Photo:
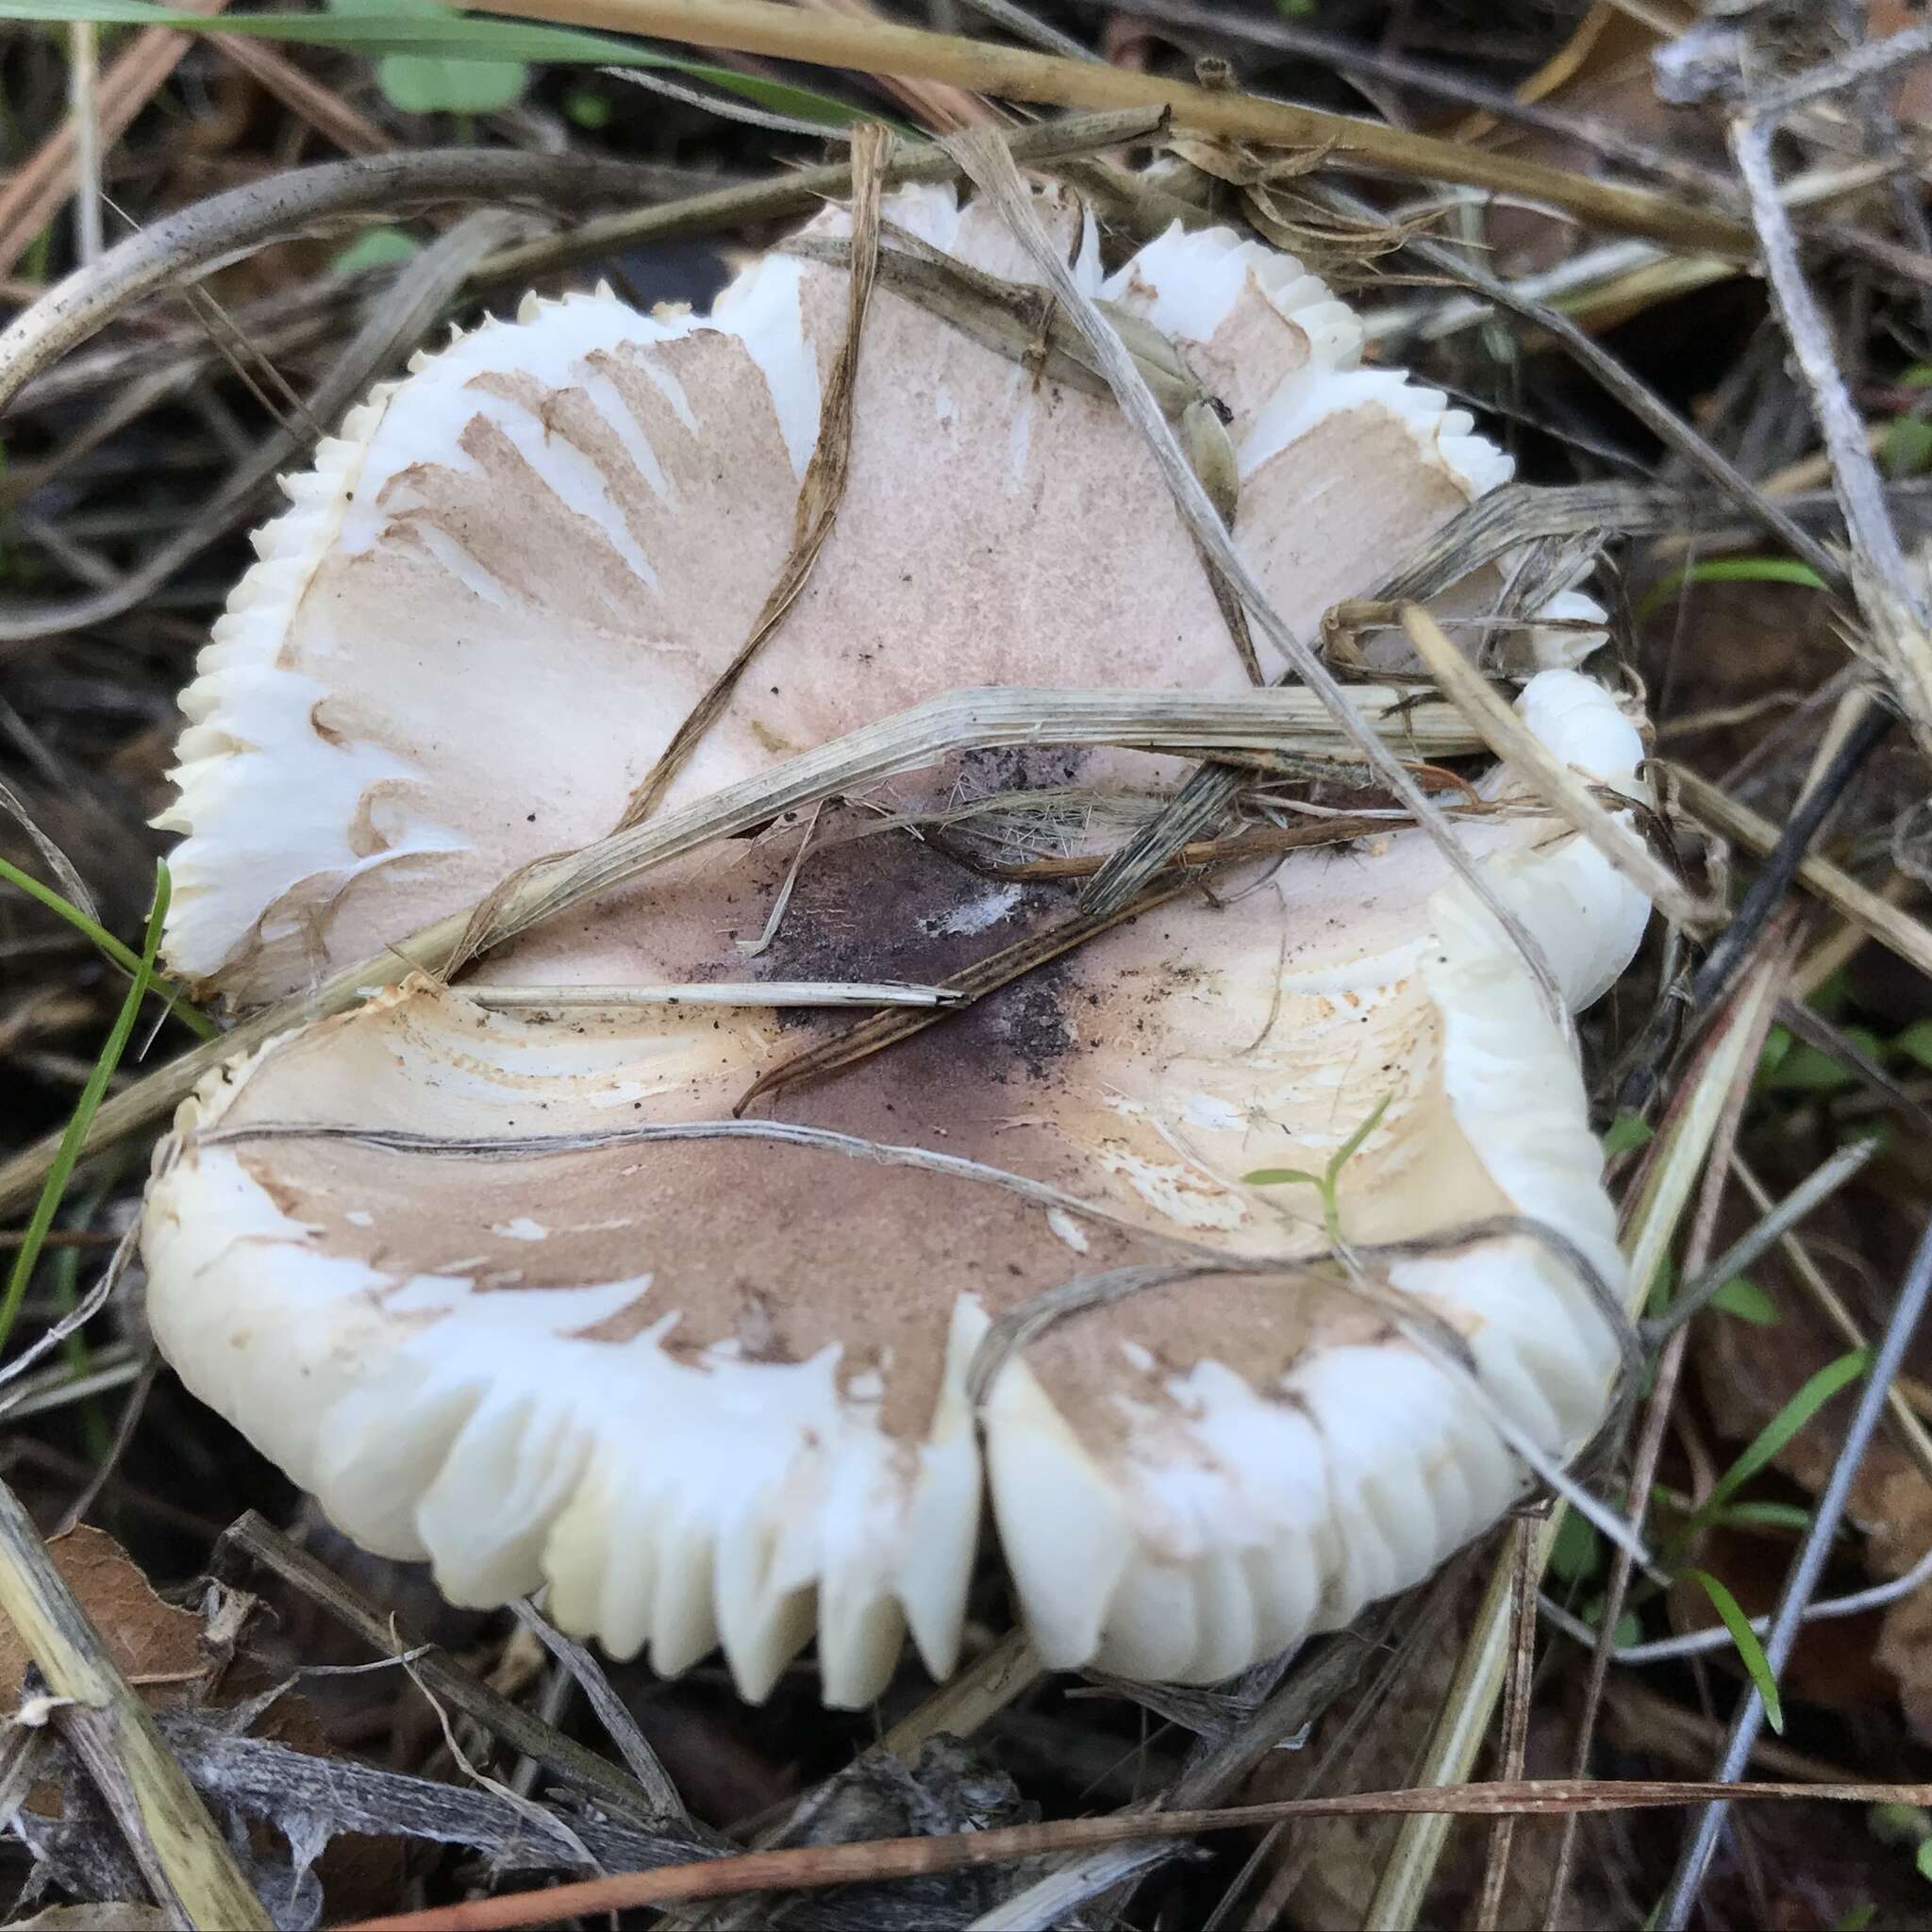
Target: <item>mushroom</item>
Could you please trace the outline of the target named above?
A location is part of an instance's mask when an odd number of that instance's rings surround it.
[[[1603,1294],[1624,1279],[1575,1054],[1525,958],[1421,829],[1396,828],[1217,874],[1223,891],[1166,890],[1071,952],[1052,950],[1078,887],[1006,860],[1023,836],[1094,854],[1170,795],[1183,767],[1123,752],[1032,749],[965,757],[675,861],[492,954],[458,987],[418,974],[342,1015],[293,1028],[205,1080],[158,1152],[142,1229],[154,1336],[181,1376],[376,1552],[428,1560],[453,1600],[487,1607],[543,1585],[560,1624],[676,1673],[721,1643],[742,1693],[758,1699],[813,1632],[827,1702],[870,1701],[910,1637],[936,1675],[954,1666],[986,1495],[1023,1617],[1048,1664],[1201,1683],[1226,1675],[1419,1578],[1522,1495],[1524,1442],[1559,1458],[1601,1418],[1623,1341]],[[353,414],[267,530],[184,700],[169,963],[241,1007],[277,999],[478,898],[520,864],[604,835],[739,645],[785,559],[850,290],[839,267],[784,249],[757,259],[705,315],[638,313],[605,291],[540,303],[458,338]],[[1199,558],[1146,453],[1115,407],[973,340],[881,283],[865,322],[845,499],[802,595],[671,785],[667,809],[954,686],[1033,683],[1233,691],[1247,682]],[[1220,229],[1163,236],[1108,277],[1076,204],[1041,195],[1082,285],[1164,333],[1224,408],[1241,478],[1236,535],[1290,625],[1310,628],[1509,469],[1440,394],[1359,365],[1354,317],[1293,260]],[[1575,1009],[1617,978],[1649,913],[1641,892],[1498,766],[1459,832]],[[850,1015],[746,1003],[580,1004],[567,989],[785,981],[985,984],[965,968],[1039,956],[982,997],[920,1011],[882,1051],[843,1058]],[[1610,693],[1574,670],[1576,626],[1535,631],[1519,712],[1558,759],[1631,791],[1641,742]],[[888,196],[890,225],[991,275],[1031,279],[997,218],[941,189]],[[1056,1293],[1081,1306],[1038,1331],[1013,1323]],[[1324,1171],[1332,1186],[1252,1183],[1255,1171]],[[1573,592],[1550,615],[1600,615]]]

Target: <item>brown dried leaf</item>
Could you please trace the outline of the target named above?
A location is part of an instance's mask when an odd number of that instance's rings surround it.
[[[83,1524],[54,1541],[49,1546],[54,1561],[103,1639],[109,1657],[132,1683],[167,1696],[208,1676],[210,1666],[202,1645],[202,1623],[196,1615],[163,1603],[113,1537]],[[30,1657],[13,1624],[0,1613],[0,1694],[9,1707],[19,1703]]]

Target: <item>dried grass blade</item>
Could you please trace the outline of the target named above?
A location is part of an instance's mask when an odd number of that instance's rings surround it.
[[[691,1822],[677,1788],[628,1707],[611,1685],[601,1665],[585,1646],[565,1635],[525,1599],[518,1599],[511,1607],[519,1621],[559,1661],[584,1691],[604,1728],[659,1816],[688,1824]]]
[[[588,221],[563,232],[501,253],[480,267],[476,283],[525,282],[575,262],[650,242],[807,213],[851,192],[850,166],[831,162],[744,185],[720,189],[668,203],[657,203]],[[1053,164],[1121,146],[1158,140],[1169,117],[1158,105],[1072,116],[1013,130],[1007,137],[1017,159],[1028,164]],[[958,177],[958,164],[939,147],[924,144],[901,147],[886,170],[888,184],[950,181]]]
[[[522,1755],[532,1757],[615,1817],[647,1824],[655,1814],[650,1795],[627,1772],[544,1723],[433,1645],[421,1645],[393,1613],[380,1613],[313,1557],[251,1509],[232,1524],[217,1544],[210,1567],[217,1574],[232,1574],[239,1557],[259,1564],[325,1611],[385,1659],[410,1658],[412,1674],[442,1702],[458,1710]]]
[[[359,1922],[342,1932],[499,1932],[601,1912],[694,1898],[908,1878],[1130,1842],[1259,1827],[1292,1819],[1426,1815],[1548,1817],[1672,1807],[1700,1803],[1720,1792],[1727,1802],[1903,1804],[1923,1807],[1932,1801],[1932,1785],[1899,1783],[1753,1783],[1721,1787],[1696,1781],[1548,1779],[1351,1793],[1216,1809],[1149,1812],[998,1827],[962,1834],[797,1847],[658,1869]]]
[[[558,1009],[683,1005],[738,1007],[748,1008],[874,1006],[938,1007],[955,997],[940,987],[887,982],[748,981],[744,982],[694,982],[663,986],[465,984],[464,996],[491,1010]]]
[[[338,973],[316,991],[258,1012],[104,1102],[82,1148],[89,1153],[161,1117],[216,1065],[258,1049],[277,1031],[342,1011],[417,969],[453,972],[478,950],[502,943],[543,920],[715,840],[735,837],[804,804],[861,788],[962,750],[1020,744],[1121,744],[1151,751],[1204,752],[1232,745],[1335,744],[1336,726],[1310,692],[1279,689],[1226,693],[989,689],[942,694],[547,866],[505,896],[492,891],[493,916],[474,934],[475,908],[454,912]],[[1390,688],[1357,688],[1357,694],[1399,740],[1446,755],[1477,748],[1465,722],[1448,706],[1415,708]],[[0,1213],[11,1212],[36,1192],[60,1144],[52,1135],[0,1163]]]
[[[834,525],[846,487],[862,339],[877,272],[884,167],[890,158],[894,137],[881,124],[866,122],[855,129],[851,147],[853,189],[849,296],[844,336],[828,382],[818,434],[797,501],[791,549],[745,641],[679,726],[649,774],[635,791],[614,830],[625,830],[648,819],[713,722],[725,709],[744,672],[793,607]]]
[[[98,927],[100,918],[98,906],[83,878],[58,843],[40,827],[16,791],[4,779],[0,779],[0,808],[17,822],[58,881],[68,901]]]
[[[662,178],[650,167],[579,155],[544,155],[511,149],[454,148],[392,154],[291,171],[208,198],[149,225],[112,246],[94,266],[73,273],[11,321],[0,335],[0,411],[26,382],[133,303],[160,290],[187,287],[237,256],[276,240],[308,233],[328,217],[375,208],[391,219],[427,204],[521,202],[571,206],[596,199],[647,199]]]
[[[293,415],[280,418],[277,427],[243,458],[175,535],[158,545],[142,563],[104,590],[47,604],[0,604],[0,643],[26,641],[105,622],[130,609],[162,586],[175,572],[248,515],[275,472],[306,452],[387,367],[397,361],[427,334],[480,258],[520,225],[506,211],[483,209],[472,212],[409,261],[378,297],[307,400],[292,394]],[[223,310],[214,309],[209,334],[240,374],[244,352],[288,391],[278,373]],[[237,348],[230,352],[223,337],[232,338]]]
[[[143,1875],[175,1924],[232,1928],[234,1932],[272,1932],[273,1923],[245,1879],[201,1799],[164,1743],[151,1712],[115,1663],[11,1489],[0,1481],[0,1612],[10,1622],[56,1696],[73,1701],[61,1717],[63,1732],[86,1763],[120,1824]]]
[[[71,189],[75,169],[77,140],[75,125],[70,119],[11,176],[0,197],[0,274],[11,272],[41,231],[54,219]],[[97,94],[98,131],[102,146],[112,146],[157,93],[193,43],[191,34],[152,26],[139,32],[103,76]],[[182,0],[191,11],[219,13],[225,0]]]
[[[1546,804],[1647,894],[1657,908],[1680,925],[1695,930],[1722,916],[1722,908],[1701,901],[1624,824],[1598,802],[1591,784],[1557,759],[1449,639],[1424,607],[1407,603],[1401,611],[1403,626],[1430,674],[1494,753],[1534,786]]]
[[[1076,913],[1064,923],[1014,943],[968,967],[940,984],[951,997],[945,1005],[928,1009],[895,1008],[876,1015],[780,1063],[759,1077],[734,1105],[734,1115],[741,1115],[756,1100],[804,1079],[823,1076],[883,1050],[957,1014],[991,993],[1086,942],[1112,926],[1179,896],[1188,888],[1179,885],[1149,892],[1116,911],[1104,914]]]
[[[1165,858],[1165,867],[1202,868],[1236,863],[1298,850],[1344,843],[1387,833],[1405,823],[1400,817],[1341,816],[1286,826],[1259,825],[1224,838],[1189,842]],[[956,834],[928,831],[926,839],[983,875],[1015,883],[1092,877],[1113,861],[1114,855],[1077,855],[1018,862],[1003,862],[982,858],[966,851]]]
[[[1190,128],[1291,148],[1332,147],[1337,156],[1416,178],[1455,182],[1543,201],[1605,226],[1741,258],[1751,251],[1750,231],[1732,218],[1674,198],[1617,186],[1479,146],[1418,135],[1402,128],[1219,89],[878,21],[818,20],[769,0],[478,0],[475,10],[552,20],[863,72],[943,80],[981,94],[1079,108],[1162,105]]]
[[[1808,855],[1798,863],[1795,876],[1811,891],[1869,936],[1923,973],[1932,974],[1932,930],[1827,859]],[[1780,829],[1695,773],[1674,763],[1668,768],[1672,785],[1684,807],[1704,824],[1761,856],[1773,852],[1780,842]]]
[[[1524,957],[1552,1015],[1568,1033],[1569,1011],[1542,950],[1457,839],[1448,820],[1413,780],[1316,653],[1286,625],[1233,542],[1206,488],[1173,434],[1120,337],[1076,284],[1043,231],[1028,192],[1005,147],[981,134],[952,136],[945,144],[996,207],[1065,307],[1091,348],[1130,423],[1139,430],[1158,463],[1184,522],[1271,641],[1321,700],[1377,774],[1432,838],[1450,864]]]

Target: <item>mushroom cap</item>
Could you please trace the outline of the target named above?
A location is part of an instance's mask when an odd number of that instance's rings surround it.
[[[525,304],[523,322],[488,322],[375,393],[287,487],[293,508],[255,538],[262,558],[239,586],[184,697],[175,806],[157,823],[181,832],[164,953],[175,971],[244,1006],[275,999],[481,895],[521,863],[601,838],[744,638],[791,547],[798,492],[848,308],[844,272],[774,252],[746,269],[708,315],[642,315],[605,292]],[[667,794],[674,807],[944,690],[1003,683],[1239,691],[1246,682],[1195,553],[1149,456],[1110,399],[1058,388],[881,290],[868,312],[844,501],[802,595]],[[1219,230],[1156,241],[1103,283],[1090,229],[1052,202],[1084,282],[1169,329],[1224,400],[1241,476],[1237,535],[1285,619],[1309,635],[1332,602],[1361,591],[1509,466],[1439,393],[1361,367],[1356,319],[1293,260]],[[924,188],[889,197],[888,217],[975,268],[1034,280],[997,216]]]
[[[849,1022],[758,1007],[504,1012],[420,976],[209,1075],[158,1151],[144,1223],[151,1326],[173,1365],[370,1548],[430,1560],[455,1600],[491,1605],[546,1582],[558,1622],[675,1672],[720,1643],[745,1695],[760,1697],[815,1628],[827,1701],[869,1701],[909,1634],[935,1674],[952,1667],[987,1493],[1023,1615],[1049,1663],[1209,1682],[1412,1581],[1511,1504],[1526,1480],[1491,1414],[1559,1455],[1600,1417],[1619,1340],[1556,1246],[1457,1230],[1498,1213],[1540,1221],[1614,1284],[1622,1275],[1577,1064],[1522,958],[1420,831],[1249,867],[1225,893],[1174,896],[906,1040],[732,1115],[748,1089]],[[519,862],[603,834],[743,635],[782,563],[846,297],[843,275],[781,253],[754,264],[707,318],[643,318],[606,296],[569,298],[465,336],[358,412],[269,531],[186,700],[172,962],[242,1004],[279,995],[479,896]],[[1239,689],[1242,675],[1188,537],[1112,403],[1047,384],[881,290],[867,322],[845,503],[804,593],[672,790],[687,800],[953,685],[1002,682]],[[753,839],[704,848],[491,957],[472,986],[882,978],[931,983],[1067,919],[1074,886],[985,879],[891,814],[1032,784],[1160,788],[1171,768],[1119,753],[973,756]],[[1298,264],[1221,231],[1164,237],[1102,285],[1090,229],[1051,201],[1081,275],[1174,337],[1228,413],[1243,480],[1236,534],[1292,625],[1363,589],[1507,465],[1433,393],[1357,367],[1354,322]],[[1596,851],[1542,814],[1499,810],[1463,833],[1576,1007],[1605,990],[1636,948],[1648,906]],[[1607,784],[1630,785],[1641,744],[1607,692],[1572,670],[1532,676],[1518,708],[1557,757]],[[973,264],[1020,280],[1019,257],[992,217],[927,190],[891,198],[890,217]],[[1077,1276],[1137,1290],[1082,1311],[970,1370],[994,1322]],[[1318,1170],[1372,1119],[1334,1193],[1358,1277],[1334,1264],[1315,1191],[1244,1184],[1255,1169]],[[765,950],[743,952],[788,882],[792,895]]]

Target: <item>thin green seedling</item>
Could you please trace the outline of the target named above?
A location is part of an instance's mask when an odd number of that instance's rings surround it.
[[[1724,1283],[1712,1299],[1710,1307],[1753,1325],[1769,1326],[1780,1324],[1783,1317],[1774,1301],[1748,1276],[1737,1275]]]
[[[1446,1366],[1461,1379],[1505,1443],[1564,1502],[1590,1519],[1607,1536],[1627,1549],[1647,1571],[1652,1559],[1640,1539],[1556,1464],[1496,1401],[1469,1364],[1451,1358]],[[1300,1169],[1259,1169],[1243,1175],[1244,1183],[1255,1186],[1308,1185],[1318,1190],[1330,1251],[1351,1279],[1361,1285],[1358,1265],[1341,1232],[1338,1188],[1342,1172],[1376,1127],[1393,1098],[1392,1092],[1382,1098],[1332,1155],[1321,1175]],[[1423,1342],[1425,1355],[1438,1352],[1435,1344]],[[1404,1329],[1411,1342],[1421,1339]]]
[[[1321,1175],[1301,1169],[1276,1168],[1256,1170],[1241,1177],[1245,1184],[1255,1186],[1305,1185],[1316,1187],[1321,1200],[1324,1224],[1332,1250],[1340,1252],[1344,1245],[1341,1230],[1338,1191],[1341,1175],[1348,1161],[1357,1153],[1380,1121],[1394,1096],[1386,1094],[1331,1157]]]
[[[93,1118],[126,1049],[142,1003],[151,985],[154,962],[171,894],[171,879],[165,861],[157,861],[157,881],[140,957],[123,1003],[66,1126],[15,1256],[0,1307],[0,1353],[4,1350]]]
[[[1618,1114],[1602,1137],[1602,1151],[1606,1159],[1646,1145],[1654,1137],[1654,1129],[1637,1114],[1625,1111]]]
[[[0,876],[86,936],[109,960],[132,977],[140,968],[140,958],[127,946],[64,896],[0,857]],[[204,1040],[216,1038],[221,1029],[190,1003],[180,990],[162,977],[151,974],[149,984],[175,1016]]]
[[[1774,558],[1741,558],[1707,560],[1667,573],[1640,603],[1636,616],[1641,624],[1687,586],[1709,583],[1740,582],[1766,582],[1790,585],[1822,591],[1828,588],[1813,570],[1795,559]]]
[[[1896,1803],[1876,1805],[1868,1815],[1868,1824],[1873,1836],[1884,1844],[1905,1848],[1912,1852],[1915,1870],[1923,1877],[1932,1881],[1932,1815],[1921,1807]]]
[[[1898,479],[1922,475],[1932,463],[1932,424],[1918,416],[1901,415],[1890,421],[1879,455],[1881,463],[1888,477]]]
[[[1728,1588],[1710,1573],[1694,1568],[1686,1574],[1702,1587],[1731,1637],[1742,1663],[1762,1700],[1766,1718],[1774,1731],[1781,1735],[1785,1727],[1778,1686],[1760,1641],[1748,1618]]]
[[[475,114],[499,111],[516,104],[528,87],[530,68],[523,61],[389,53],[376,61],[376,82],[391,105],[407,113],[450,113],[458,120],[459,140],[466,145],[474,142],[474,130],[466,125]],[[329,11],[348,17],[392,14],[436,16],[443,11],[436,0],[326,0]]]
[[[1932,1069],[1932,1020],[1921,1019],[1910,1023],[1890,1041],[1889,1053],[1904,1057],[1922,1068]]]

